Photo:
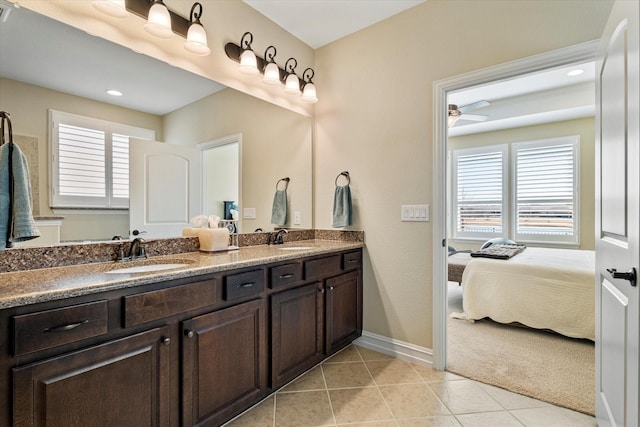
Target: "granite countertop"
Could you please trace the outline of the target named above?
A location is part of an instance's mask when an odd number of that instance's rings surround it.
[[[107,262],[48,268],[5,273],[0,273],[0,309],[32,304],[91,294],[99,292],[132,287],[162,281],[182,278],[240,268],[255,266],[304,257],[364,247],[364,243],[324,240],[305,240],[273,246],[264,245],[244,247],[237,250],[217,252],[193,252],[151,257],[147,260],[124,262]],[[138,273],[107,273],[109,271],[138,265],[180,263],[189,265],[173,269]],[[305,249],[287,250],[282,248],[301,247]]]

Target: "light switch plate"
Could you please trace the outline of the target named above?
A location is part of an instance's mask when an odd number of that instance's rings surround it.
[[[300,225],[301,221],[301,213],[297,211],[295,212],[294,213],[294,225]]]
[[[428,222],[430,218],[429,211],[429,205],[401,205],[401,222]]]
[[[256,208],[243,208],[243,219],[256,219]]]

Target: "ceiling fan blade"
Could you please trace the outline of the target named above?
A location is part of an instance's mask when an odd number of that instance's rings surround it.
[[[479,121],[486,121],[488,117],[489,116],[484,115],[464,114],[462,114],[459,118],[459,120]]]
[[[463,113],[472,111],[481,108],[491,105],[488,101],[484,100],[481,100],[476,102],[462,106],[458,107],[459,111]]]

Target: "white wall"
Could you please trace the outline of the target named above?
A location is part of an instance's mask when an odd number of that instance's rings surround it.
[[[364,330],[429,348],[432,343],[432,223],[400,223],[400,204],[432,204],[433,98],[433,82],[448,77],[598,38],[609,13],[611,2],[573,0],[499,1],[430,0],[418,6],[317,50],[316,55],[316,84],[320,101],[316,106],[314,151],[316,228],[329,228],[335,174],[341,170],[350,170],[355,206],[354,228],[365,230],[366,249],[364,280]]]

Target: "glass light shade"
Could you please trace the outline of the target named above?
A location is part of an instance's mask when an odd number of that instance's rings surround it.
[[[128,12],[126,9],[124,0],[95,0],[91,3],[95,8],[106,14],[110,16],[119,18],[123,18],[128,16]]]
[[[303,101],[311,103],[316,103],[318,100],[316,92],[316,89],[314,84],[310,82],[306,83],[303,89],[302,98]]]
[[[171,18],[168,10],[164,4],[156,2],[151,7],[148,14],[148,20],[144,27],[145,30],[156,37],[165,38],[170,38],[174,35],[171,29]]]
[[[257,66],[257,60],[254,52],[250,49],[245,49],[242,53],[240,57],[240,65],[239,70],[246,74],[254,75],[259,73]]]
[[[202,56],[206,56],[210,53],[210,49],[208,47],[206,31],[204,30],[203,26],[197,23],[192,23],[189,28],[187,35],[187,39],[184,45],[185,49],[192,53]]]
[[[279,69],[276,63],[271,62],[266,65],[264,72],[263,82],[270,85],[277,85],[281,83],[280,78],[280,74]]]
[[[298,77],[294,73],[290,73],[287,77],[285,83],[285,93],[295,95],[300,93],[299,81]]]
[[[453,126],[454,126],[457,121],[459,117],[460,116],[454,115],[449,115],[448,118],[448,126],[449,128]]]

